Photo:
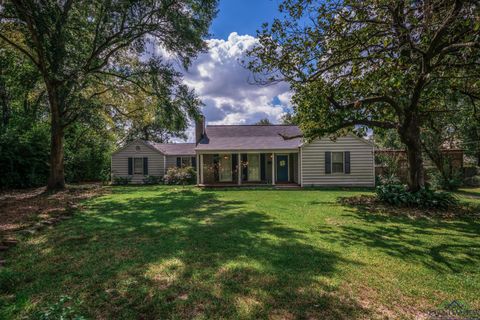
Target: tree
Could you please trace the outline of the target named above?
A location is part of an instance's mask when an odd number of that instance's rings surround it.
[[[268,118],[264,118],[255,123],[255,125],[272,125],[272,124]]]
[[[288,81],[294,90],[293,102],[296,106],[298,120],[306,138],[311,139],[335,132],[339,134],[349,130],[365,133],[366,127],[396,130],[407,151],[409,170],[409,187],[413,192],[425,186],[420,131],[432,115],[449,111],[442,109],[439,102],[452,96],[463,94],[479,76],[480,26],[478,19],[480,7],[476,1],[462,1],[458,0],[428,1],[315,1],[285,0],[279,5],[284,18],[274,20],[272,26],[265,25],[259,36],[260,45],[250,51],[253,58],[247,65],[257,76],[256,80],[265,83]]]
[[[185,68],[197,53],[205,48],[203,37],[207,34],[209,25],[215,14],[217,0],[117,1],[85,0],[45,1],[24,0],[20,1],[4,1],[0,7],[0,40],[30,59],[41,75],[48,99],[50,112],[51,135],[49,189],[63,188],[65,183],[64,164],[64,138],[66,128],[77,120],[88,109],[105,107],[93,99],[106,95],[117,96],[117,100],[127,97],[131,99],[139,92],[144,93],[173,120],[179,115],[186,113],[193,117],[198,114],[197,105],[191,101],[192,93],[187,87],[181,84],[181,75],[161,56],[148,52],[149,48],[158,47],[169,55],[176,56]],[[133,92],[124,90],[126,86],[136,88]]]
[[[288,112],[287,112],[282,116],[281,120],[282,124],[289,125],[296,125],[297,123],[297,119],[296,121],[295,117],[292,113]]]
[[[469,95],[466,102],[465,100],[465,105],[470,105],[470,108],[462,108],[463,112],[456,115],[460,120],[458,131],[459,133],[461,147],[464,149],[466,155],[476,159],[476,165],[480,167],[480,107],[479,103],[480,97],[479,95]]]

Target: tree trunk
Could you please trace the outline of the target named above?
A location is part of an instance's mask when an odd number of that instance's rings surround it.
[[[9,101],[6,87],[2,80],[0,78],[0,103],[2,107],[2,118],[1,122],[4,127],[8,125],[10,117],[10,112]]]
[[[399,130],[399,134],[402,141],[406,146],[407,156],[409,168],[409,173],[408,186],[410,191],[415,192],[425,187],[425,180],[423,163],[422,148],[420,134],[420,127],[415,115],[409,118],[411,119],[406,120],[403,126]]]
[[[60,100],[58,97],[56,88],[51,88],[48,91],[51,114],[51,139],[50,162],[50,171],[47,186],[47,190],[57,190],[65,188],[64,160],[64,131],[61,112],[62,108],[60,108]]]

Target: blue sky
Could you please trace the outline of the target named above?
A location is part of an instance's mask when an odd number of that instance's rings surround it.
[[[187,85],[193,88],[204,104],[202,111],[206,118],[207,124],[253,124],[266,117],[273,123],[279,123],[283,114],[291,108],[290,98],[291,94],[288,84],[284,83],[267,86],[252,85],[252,73],[243,67],[240,62],[247,57],[247,52],[257,44],[256,32],[261,26],[263,22],[271,22],[278,13],[277,8],[280,0],[221,0],[217,17],[213,22],[210,29],[211,37],[207,39],[208,51],[200,54],[193,62],[188,71],[184,71],[184,80]],[[187,133],[191,141],[193,136],[193,127],[190,127]]]
[[[216,18],[211,25],[210,32],[212,34],[212,38],[221,39],[227,39],[231,32],[236,32],[241,35],[245,35],[246,34],[254,36],[256,35],[256,30],[260,29],[262,23],[272,21],[274,17],[278,16],[278,11],[277,9],[280,2],[277,0],[221,0],[219,6],[219,12]]]

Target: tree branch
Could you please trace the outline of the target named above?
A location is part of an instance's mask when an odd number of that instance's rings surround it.
[[[1,39],[14,48],[22,53],[28,58],[38,67],[40,66],[38,61],[24,48],[18,45],[10,40],[1,33],[0,34],[0,39]]]
[[[353,120],[346,121],[336,126],[331,128],[327,131],[332,132],[332,133],[344,128],[350,127],[356,125],[362,125],[370,127],[377,127],[387,129],[397,129],[399,125],[396,123],[388,121],[380,121],[365,119],[355,119]],[[304,134],[298,135],[290,136],[279,133],[278,135],[282,137],[285,140],[290,140],[304,137]]]

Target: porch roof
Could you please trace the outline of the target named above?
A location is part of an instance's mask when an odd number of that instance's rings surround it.
[[[225,151],[238,150],[273,150],[277,149],[284,150],[289,150],[298,149],[301,143],[301,138],[285,139],[282,136],[288,137],[301,135],[301,131],[297,126],[289,125],[211,125],[206,127],[206,134],[197,145],[196,150],[201,151],[206,151],[221,150]]]

